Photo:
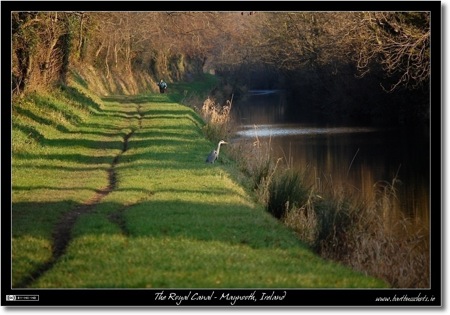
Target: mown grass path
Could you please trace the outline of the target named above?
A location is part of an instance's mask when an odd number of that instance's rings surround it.
[[[302,288],[345,288],[386,287],[382,281],[368,277],[337,264],[321,259],[298,241],[294,234],[264,210],[234,178],[235,169],[231,161],[205,164],[205,157],[215,145],[204,139],[202,131],[202,122],[191,109],[172,102],[167,95],[150,95],[138,97],[111,97],[103,99],[104,107],[75,132],[62,131],[59,136],[45,140],[57,148],[43,157],[26,155],[15,166],[17,176],[33,168],[45,172],[44,176],[57,178],[53,181],[28,183],[17,181],[13,187],[20,188],[13,201],[13,256],[13,263],[17,264],[13,277],[16,285],[41,288]],[[68,192],[45,198],[39,194],[61,191]],[[26,227],[20,224],[43,224],[37,233],[35,225]],[[59,239],[64,232],[67,236],[65,242],[58,245]],[[62,168],[67,173],[65,179],[59,177]],[[58,161],[65,165],[58,168]]]

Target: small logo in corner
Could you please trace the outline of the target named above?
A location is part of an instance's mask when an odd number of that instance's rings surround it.
[[[39,295],[6,295],[6,300],[9,301],[39,301]]]

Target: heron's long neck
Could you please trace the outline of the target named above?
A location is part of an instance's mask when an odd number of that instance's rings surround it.
[[[217,155],[219,155],[220,147],[222,143],[219,142],[217,149]]]

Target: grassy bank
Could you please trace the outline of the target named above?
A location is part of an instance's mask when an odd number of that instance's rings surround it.
[[[386,287],[386,283],[317,256],[280,222],[270,215],[235,179],[236,170],[233,162],[226,160],[212,165],[204,163],[206,156],[215,145],[204,138],[203,122],[194,111],[175,102],[189,96],[188,86],[167,95],[153,94],[130,97],[119,96],[99,98],[69,87],[49,94],[38,94],[16,101],[13,106],[12,217],[13,253],[13,287],[65,288],[120,287],[152,288],[161,287],[245,288],[249,287],[344,288]],[[68,229],[67,241],[55,250],[62,224]]]

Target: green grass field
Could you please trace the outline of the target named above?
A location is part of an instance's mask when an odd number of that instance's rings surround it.
[[[12,226],[13,287],[56,288],[380,288],[388,286],[384,282],[319,257],[298,240],[294,234],[268,213],[236,179],[237,171],[233,162],[226,157],[226,145],[221,152],[225,157],[214,164],[205,164],[205,157],[217,145],[206,140],[202,131],[203,122],[193,110],[176,102],[182,98],[179,94],[154,94],[135,96],[113,96],[100,99],[90,98],[70,88],[57,95],[36,95],[13,105]],[[55,226],[69,214],[75,214],[77,219],[69,229],[70,239],[63,253],[55,259],[52,252],[55,240]],[[90,205],[88,212],[76,214],[77,209]]]

